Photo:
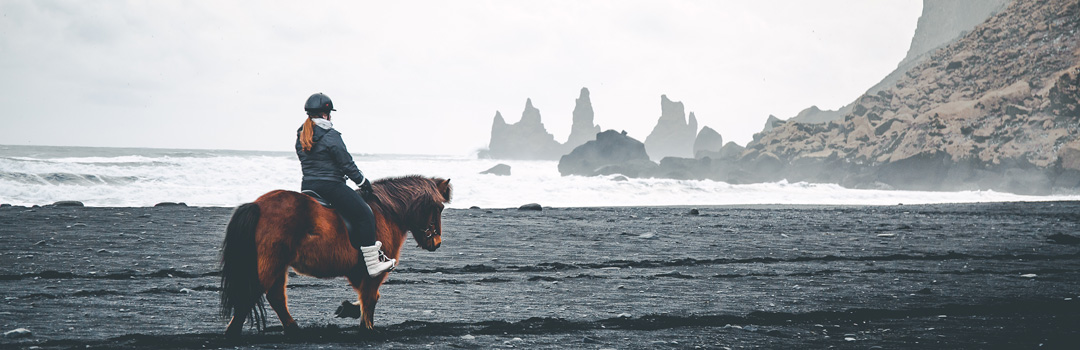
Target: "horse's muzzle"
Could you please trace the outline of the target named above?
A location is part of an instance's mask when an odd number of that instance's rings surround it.
[[[421,244],[420,247],[426,250],[430,251],[434,251],[441,246],[441,234],[428,234],[425,240],[425,244]]]

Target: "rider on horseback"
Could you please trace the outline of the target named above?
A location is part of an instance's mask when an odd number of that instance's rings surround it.
[[[373,212],[364,199],[372,195],[371,185],[358,168],[347,150],[339,132],[332,127],[330,111],[336,111],[330,98],[321,92],[310,96],[305,103],[305,108],[308,118],[298,132],[295,146],[302,168],[303,176],[301,189],[314,191],[332,204],[340,215],[351,224],[348,234],[351,244],[362,253],[369,275],[373,277],[391,269],[396,265],[396,259],[387,259],[381,250],[382,243],[376,240],[376,225]],[[363,196],[346,185],[345,180],[346,176],[357,184]]]

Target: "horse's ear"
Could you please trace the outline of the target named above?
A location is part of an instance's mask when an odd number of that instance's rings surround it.
[[[439,192],[441,193],[447,203],[451,200],[451,196],[452,188],[450,184],[450,179],[439,181],[438,186]]]

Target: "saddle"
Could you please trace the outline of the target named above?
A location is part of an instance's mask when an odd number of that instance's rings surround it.
[[[333,209],[333,205],[320,196],[317,192],[310,190],[302,190],[301,193],[307,195],[311,197],[315,200],[321,205],[329,209]]]
[[[334,209],[334,206],[329,202],[320,196],[317,192],[310,190],[302,190],[301,193],[306,195],[312,198],[317,202],[324,207],[328,209]],[[348,220],[347,221],[343,216],[341,221],[345,222],[346,230],[350,235],[350,239],[352,236],[353,231],[352,227],[352,223]]]

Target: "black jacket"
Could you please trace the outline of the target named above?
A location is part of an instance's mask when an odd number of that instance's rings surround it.
[[[302,167],[303,181],[315,180],[344,181],[346,176],[357,184],[364,182],[364,176],[355,164],[354,160],[347,150],[340,133],[332,128],[328,130],[314,125],[313,145],[310,151],[304,153],[300,140],[300,132],[302,128],[297,131],[296,151]]]

